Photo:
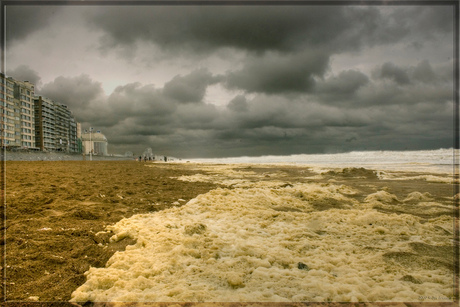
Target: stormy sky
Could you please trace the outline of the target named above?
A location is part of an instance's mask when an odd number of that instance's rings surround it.
[[[394,5],[365,5],[312,5],[307,2],[297,5],[138,5],[34,5],[7,5],[6,10],[6,74],[20,80],[27,80],[36,83],[36,93],[67,105],[85,130],[91,126],[105,134],[109,142],[109,153],[122,154],[129,150],[139,155],[149,146],[154,153],[184,158],[274,155],[285,155],[305,153],[328,153],[364,150],[413,150],[447,148],[453,147],[453,105],[454,7],[445,5]]]

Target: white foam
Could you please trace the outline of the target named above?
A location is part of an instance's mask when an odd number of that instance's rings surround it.
[[[360,301],[419,301],[421,296],[451,297],[452,293],[452,272],[439,266],[435,269],[391,263],[383,255],[389,252],[410,252],[408,242],[415,242],[443,246],[451,244],[449,234],[439,232],[439,226],[448,229],[453,223],[445,215],[422,222],[420,218],[414,215],[381,213],[371,208],[376,204],[385,204],[401,201],[397,196],[383,191],[371,193],[363,203],[354,198],[358,191],[345,185],[309,183],[295,183],[281,186],[279,179],[260,181],[254,180],[258,175],[261,180],[266,176],[246,170],[233,170],[234,166],[207,166],[211,174],[180,177],[181,180],[218,182],[233,185],[233,189],[219,188],[197,197],[185,205],[150,214],[136,215],[107,228],[115,233],[111,240],[116,241],[128,236],[137,240],[136,244],[116,253],[108,262],[105,268],[92,268],[86,273],[87,281],[72,294],[72,302],[97,301],[126,302],[185,302],[190,301],[223,302]],[[430,204],[430,195],[420,192],[401,197],[404,201]],[[413,283],[401,279],[408,274],[421,282]],[[318,211],[314,208],[327,204],[327,210]]]

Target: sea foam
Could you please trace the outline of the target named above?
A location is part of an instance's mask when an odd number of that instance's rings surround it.
[[[136,215],[108,227],[114,234],[111,240],[115,241],[128,236],[137,240],[136,244],[116,253],[108,262],[105,268],[91,268],[86,273],[87,281],[72,294],[72,302],[96,301],[111,302],[224,302],[367,301],[419,301],[423,298],[443,298],[448,301],[452,294],[452,271],[445,259],[419,254],[415,248],[435,249],[452,248],[451,236],[447,230],[452,227],[451,217],[446,214],[425,220],[410,214],[387,213],[375,210],[375,206],[390,206],[396,202],[402,205],[414,206],[420,203],[435,203],[428,193],[412,192],[400,197],[384,191],[373,192],[360,202],[356,188],[341,184],[309,182],[288,183],[280,176],[270,180],[266,173],[257,174],[246,167],[231,165],[198,165],[197,169],[207,168],[209,174],[178,177],[179,180],[213,182],[232,187],[215,189],[190,201],[186,205],[148,214]],[[314,209],[326,203],[330,206],[325,210]]]

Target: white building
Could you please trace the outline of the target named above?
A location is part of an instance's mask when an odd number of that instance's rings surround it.
[[[89,156],[90,152],[95,155],[107,156],[108,155],[107,148],[108,143],[106,138],[100,131],[94,132],[88,133],[90,132],[85,131],[85,133],[82,133],[82,139],[83,153],[88,154]]]

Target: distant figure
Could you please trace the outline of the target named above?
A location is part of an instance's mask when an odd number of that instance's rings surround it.
[[[147,160],[147,157],[145,155],[144,157],[144,162],[148,161]]]
[[[139,162],[142,162],[142,158],[143,157],[139,156]]]

